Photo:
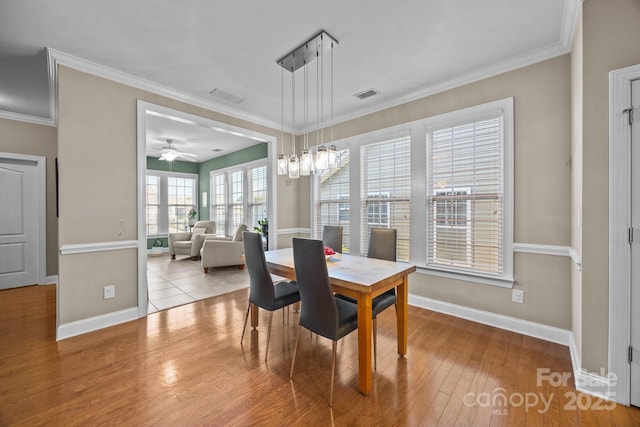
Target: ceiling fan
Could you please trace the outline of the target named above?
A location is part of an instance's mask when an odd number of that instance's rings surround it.
[[[175,141],[171,139],[166,139],[167,146],[162,148],[160,151],[160,156],[159,160],[162,160],[170,162],[179,159],[190,161],[195,161],[197,155],[179,151],[175,149],[171,144]]]

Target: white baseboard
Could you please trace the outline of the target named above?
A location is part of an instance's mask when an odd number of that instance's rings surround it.
[[[45,283],[41,284],[42,285],[48,285],[53,284],[57,286],[59,284],[59,280],[58,275],[54,275],[50,276],[47,276],[45,279]]]
[[[615,396],[610,391],[609,379],[602,375],[598,375],[584,371],[581,367],[579,354],[574,336],[572,331],[489,312],[440,301],[420,296],[409,294],[409,304],[415,306],[450,315],[483,324],[564,345],[569,346],[575,384],[578,391],[610,400],[615,400]]]
[[[146,253],[149,255],[160,254],[169,253],[169,248],[167,247],[161,247],[159,251],[158,252],[154,252],[153,249],[147,249]]]
[[[89,318],[63,324],[58,326],[56,339],[60,340],[112,326],[122,323],[138,319],[138,306]]]
[[[573,370],[575,386],[578,391],[588,394],[600,397],[607,400],[611,400],[615,401],[615,393],[611,388],[609,378],[604,376],[604,372],[602,375],[597,375],[586,371],[581,368],[580,356],[577,348],[577,344],[572,333],[569,346]]]
[[[409,304],[412,305],[480,323],[529,336],[564,345],[569,346],[572,335],[571,331],[546,325],[511,317],[466,307],[410,294],[409,297]]]

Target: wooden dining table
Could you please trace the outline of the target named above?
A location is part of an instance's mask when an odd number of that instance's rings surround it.
[[[333,291],[357,300],[358,310],[358,344],[359,366],[359,390],[365,395],[370,392],[372,385],[372,299],[392,288],[396,288],[397,304],[397,350],[399,355],[404,356],[407,352],[408,320],[408,275],[416,270],[416,265],[404,262],[394,262],[345,254],[336,253],[327,262],[329,279]],[[270,273],[292,280],[296,280],[292,248],[266,251],[265,256]],[[256,328],[258,320],[257,308],[252,308],[251,324]]]

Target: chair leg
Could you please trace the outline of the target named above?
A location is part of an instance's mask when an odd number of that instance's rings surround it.
[[[332,363],[331,380],[330,397],[329,402],[329,406],[332,407],[332,401],[333,389],[335,372],[336,358],[336,351],[337,341],[333,341],[332,350],[333,348],[332,355]]]
[[[267,361],[268,349],[269,351],[270,338],[272,323],[273,311],[270,311],[269,321],[268,328],[267,344],[265,354],[265,361]]]
[[[251,304],[249,302],[246,314],[245,319],[242,336],[241,337],[241,344],[242,344],[246,329],[246,327],[249,315]]]
[[[373,342],[374,362],[374,370],[377,370],[377,319],[378,318],[374,317],[372,322],[373,336]]]
[[[294,350],[291,368],[290,373],[290,379],[294,378],[293,377],[293,371],[296,357],[299,339],[301,328],[300,324],[299,326],[298,324],[298,328],[295,341]]]

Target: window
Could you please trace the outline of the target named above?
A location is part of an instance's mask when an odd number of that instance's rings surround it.
[[[226,176],[223,172],[212,176],[211,183],[212,204],[210,209],[211,213],[211,219],[216,222],[216,234],[221,235],[225,235],[226,213]]]
[[[146,177],[146,219],[147,235],[154,235],[159,233],[159,219],[160,197],[160,176],[148,175]]]
[[[349,178],[350,174],[349,169],[349,149],[345,149],[337,151],[337,159],[335,167],[325,170],[320,174],[314,175],[315,185],[315,206],[314,213],[315,235],[321,237],[325,225],[339,225],[343,227],[343,253],[349,253],[350,241],[350,227]]]
[[[410,204],[411,180],[410,157],[410,135],[406,135],[386,140],[362,146],[361,162],[363,195],[362,205],[362,253],[366,254],[368,249],[370,230],[374,228],[393,228],[397,230],[397,259],[403,261],[408,261],[410,257]]]
[[[502,109],[471,118],[462,118],[450,123],[427,128],[427,267],[480,275],[502,277],[503,273],[504,248],[503,233],[505,213],[504,204],[504,134]]]
[[[158,171],[150,171],[146,177],[146,219],[147,235],[162,235],[173,232],[183,232],[189,230],[188,212],[192,209],[197,209],[197,175],[192,174]]]
[[[268,217],[267,201],[268,197],[268,188],[266,159],[226,169],[211,172],[211,185],[212,203],[210,209],[212,219],[216,221],[217,234],[224,235],[232,235],[240,224],[246,224],[249,230],[258,225],[258,221]]]
[[[248,225],[256,226],[260,220],[267,218],[267,170],[266,165],[250,168],[248,171],[249,193],[248,205],[249,219]]]

